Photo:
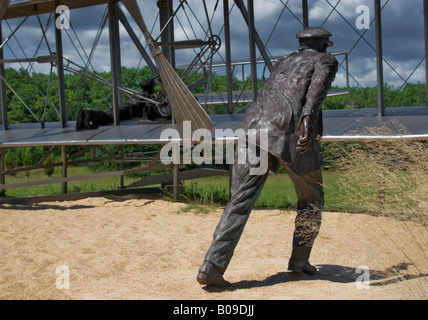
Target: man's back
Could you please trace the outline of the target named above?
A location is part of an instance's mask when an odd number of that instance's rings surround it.
[[[337,70],[337,61],[332,55],[311,50],[305,50],[300,52],[291,54],[280,59],[274,66],[270,76],[256,100],[249,108],[241,125],[242,129],[264,129],[269,131],[269,152],[282,159],[285,163],[290,164],[296,159],[295,148],[300,135],[299,129],[302,115],[310,115],[313,121],[312,128],[314,141],[318,135],[322,136],[322,128],[321,105],[326,96]],[[312,159],[316,159],[316,167],[321,162],[321,158],[312,155]],[[314,152],[318,153],[319,150],[311,150]]]

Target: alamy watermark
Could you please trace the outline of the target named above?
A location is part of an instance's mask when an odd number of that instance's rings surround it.
[[[364,265],[357,267],[355,273],[360,274],[362,274],[361,275],[357,277],[355,284],[358,290],[366,289],[370,289],[370,271],[368,267]]]
[[[370,29],[370,10],[368,6],[366,5],[358,5],[356,8],[355,13],[360,14],[357,18],[355,23],[358,30],[366,29]]]
[[[56,280],[55,284],[57,289],[62,290],[66,289],[70,289],[70,271],[68,266],[65,265],[61,265],[57,267],[55,272],[59,275]]]
[[[192,134],[190,121],[183,121],[183,136],[181,140],[180,134],[177,130],[172,128],[163,130],[159,139],[169,141],[161,150],[160,155],[160,159],[163,164],[191,164],[192,162],[199,165],[204,164],[224,164],[225,159],[227,164],[244,164],[249,163],[253,165],[250,169],[250,175],[262,175],[266,173],[268,169],[268,129],[250,129],[246,131],[240,128],[234,131],[231,129],[215,129],[213,137],[210,131],[206,129],[197,129]],[[235,150],[235,142],[236,138],[238,139],[237,150]]]
[[[356,20],[355,24],[358,29],[370,29],[370,8],[366,5],[358,5],[356,8],[355,13],[359,15]],[[64,5],[59,5],[55,11],[59,15],[56,20],[55,23],[56,28],[61,29],[70,29],[70,10],[68,6]]]
[[[56,7],[55,13],[59,14],[60,15],[56,18],[55,25],[57,29],[70,29],[71,24],[70,19],[70,10],[68,6],[64,5],[60,5]]]

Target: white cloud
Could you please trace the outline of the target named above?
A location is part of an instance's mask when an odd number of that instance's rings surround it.
[[[357,59],[354,63],[350,65],[350,72],[353,76],[358,82],[360,84],[364,86],[375,86],[377,83],[377,75],[376,62],[376,58],[365,58],[361,59]]]
[[[276,0],[261,0],[257,1],[254,2],[256,2],[254,11],[256,12],[254,13],[255,19],[255,23],[262,23],[269,19],[271,20],[276,18],[283,8],[283,4],[280,1]]]
[[[350,22],[350,23],[354,24],[356,19],[360,14],[356,12],[356,8],[360,5],[364,5],[368,7],[370,11],[371,20],[374,16],[373,1],[365,0],[326,0],[316,0],[312,6],[309,11],[309,20],[318,23],[322,23],[328,18],[329,21],[344,21],[340,14]],[[339,16],[338,12],[340,12]]]
[[[421,0],[409,0],[405,1],[389,1],[382,14],[385,57],[403,77],[407,77],[424,55],[423,22],[423,8]],[[204,39],[207,25],[203,2],[199,0],[187,0],[192,10],[185,4],[185,13],[182,9],[178,13],[174,23],[176,40],[192,39],[197,38]],[[268,38],[286,2],[289,9],[300,19],[302,15],[301,0],[254,0],[255,9],[256,27],[263,42]],[[268,45],[268,51],[274,56],[286,54],[296,50],[297,46],[295,35],[302,26],[288,10],[285,10]],[[350,73],[364,86],[376,85],[376,71],[375,54],[362,39],[349,57]],[[89,54],[103,14],[106,6],[98,6],[93,8],[73,10],[71,18],[79,38],[87,53]],[[233,1],[229,1],[232,12],[230,17],[232,44],[232,59],[243,60],[249,58],[248,29],[237,6],[233,6]],[[333,33],[334,50],[350,50],[359,37],[355,32],[337,13],[333,12],[324,26]],[[42,35],[36,18],[31,16],[16,34],[27,56],[32,56]],[[358,16],[355,10],[358,5],[367,5],[370,9],[370,19],[374,18],[373,0],[328,0],[333,7],[337,4],[337,9],[353,25]],[[100,71],[110,71],[110,55],[108,35],[108,25],[106,25],[93,60],[94,67]],[[136,67],[142,57],[121,26],[121,43],[122,65]],[[313,26],[322,24],[333,9],[326,0],[310,0],[309,5],[309,23]],[[209,16],[213,18],[212,29],[214,34],[220,34],[223,43],[220,52],[224,59],[224,32],[220,33],[223,23],[223,1],[207,1]],[[154,28],[153,36],[157,36],[159,32],[158,8],[155,1],[138,0],[144,18],[149,29]],[[63,31],[64,55],[79,64],[83,63],[68,38]],[[177,65],[188,64],[193,58],[195,54],[193,50],[179,50],[177,54]],[[424,75],[425,62],[423,63],[409,80],[413,82],[425,82]],[[396,83],[402,80],[386,65],[384,71],[385,81]],[[144,37],[127,11],[123,9],[130,23],[143,45],[145,45]],[[11,38],[10,45],[16,56],[23,57],[22,52],[15,40]],[[52,49],[54,52],[54,30],[52,25],[47,34]],[[374,27],[364,36],[374,46]],[[10,59],[15,58],[9,49],[5,46],[5,58]],[[10,29],[3,22],[3,37],[9,36]],[[14,19],[10,21],[12,29],[22,20]],[[35,65],[36,71],[45,70],[47,65]],[[337,77],[337,83],[344,83],[344,78],[340,73]],[[47,50],[43,45],[39,54],[47,54]],[[41,15],[42,23],[46,21],[48,15]],[[218,54],[213,61],[222,61]],[[218,5],[217,10],[212,17],[216,2]],[[19,67],[19,64],[8,64],[7,66]],[[80,46],[76,41],[76,45],[80,51]],[[176,0],[174,6],[180,3]],[[351,84],[355,84],[351,78]]]

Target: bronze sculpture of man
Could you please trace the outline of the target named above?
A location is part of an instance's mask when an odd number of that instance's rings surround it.
[[[161,94],[157,96],[154,95],[155,83],[155,78],[143,80],[140,84],[142,91],[141,93],[135,93],[124,102],[119,108],[119,121],[128,120],[132,118],[142,118],[142,120],[166,120],[171,119],[172,114],[170,105],[165,102],[160,105],[155,105],[143,98],[147,98],[159,102],[165,100],[163,95]],[[102,126],[114,123],[113,109],[109,109],[108,111],[85,109],[80,109],[76,123],[76,131],[91,129],[96,129]]]
[[[275,171],[280,163],[283,165],[294,185],[298,200],[291,256],[289,260],[288,270],[295,272],[303,272],[313,275],[318,270],[308,262],[314,241],[318,234],[321,223],[321,216],[324,203],[324,195],[321,168],[323,160],[320,144],[323,129],[321,108],[337,72],[338,66],[337,60],[326,52],[327,47],[334,44],[329,40],[331,33],[322,28],[307,28],[297,34],[300,43],[299,52],[283,57],[274,65],[269,78],[255,101],[251,104],[241,124],[242,129],[268,130],[269,170]],[[224,287],[231,285],[223,277],[252,209],[258,198],[269,173],[261,175],[250,175],[250,169],[255,165],[248,163],[233,165],[231,184],[231,197],[224,211],[214,234],[213,240],[197,276],[197,280],[201,285]],[[258,141],[258,147],[262,146]]]

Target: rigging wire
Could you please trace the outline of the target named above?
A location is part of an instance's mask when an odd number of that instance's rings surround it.
[[[208,26],[208,30],[210,35],[209,38],[213,37],[213,34],[211,24],[209,17],[208,11],[207,10],[206,1],[204,0],[203,1],[204,10]]]
[[[51,67],[49,75],[48,84],[46,94],[41,91],[38,86],[37,89],[41,95],[45,98],[45,103],[43,113],[41,121],[31,109],[25,102],[23,98],[16,92],[8,82],[3,78],[2,79],[12,92],[30,113],[34,118],[37,122],[41,124],[43,129],[45,120],[47,106],[49,101],[49,93],[50,85],[52,74],[52,69],[53,65],[51,62]],[[48,50],[52,54],[49,44],[46,37],[46,31],[51,23],[52,13],[48,19],[44,29],[37,11],[33,9],[36,14],[38,22],[42,32],[42,37],[33,56],[33,58],[37,57],[39,51],[42,43],[45,39]],[[25,58],[27,59],[27,56],[15,34],[17,30],[23,23],[27,19],[23,19],[25,20],[13,31],[9,23],[6,21],[9,28],[12,32],[14,38],[23,53]],[[34,66],[33,68],[34,61],[31,61],[26,69],[21,62],[19,62],[23,70],[24,70],[28,73],[31,68],[35,74]],[[12,49],[9,44],[5,43],[14,57],[18,59],[16,55]],[[51,102],[55,111],[58,115],[55,105]],[[13,36],[11,35],[9,39]]]
[[[153,31],[157,22],[157,21],[159,18],[159,11],[156,16],[155,20],[150,31],[150,34],[153,34]],[[142,55],[138,64],[137,69],[139,69],[142,61],[143,60],[143,56]],[[144,47],[145,50],[147,50],[148,44],[147,46],[147,42]]]
[[[17,30],[22,24],[20,24],[14,31],[11,27],[8,21],[9,20],[5,20],[7,25],[12,33],[9,37],[9,38],[13,37],[18,45],[18,46],[23,54],[25,58],[29,58],[28,57],[25,52],[19,41],[15,35],[15,33]],[[26,70],[28,73],[28,70],[31,66],[31,70],[32,68],[33,70],[34,73],[35,71],[32,67],[32,64],[29,64],[29,66]],[[23,22],[26,20],[25,18]],[[42,39],[41,41],[43,41]],[[40,44],[39,45],[40,47]]]
[[[42,27],[41,26],[42,32],[46,33],[46,29],[47,31],[52,21],[52,16],[53,18],[52,12],[46,23],[45,29],[44,32]],[[43,41],[43,35],[42,38],[40,40],[36,50],[33,56],[33,58],[36,58],[40,49],[41,45]],[[35,72],[34,67],[34,61],[32,63],[31,61],[28,68],[27,69],[27,73],[29,69],[32,69],[34,73]],[[50,46],[48,46],[49,53],[52,54],[51,49],[50,51]]]
[[[85,64],[84,67],[78,66],[84,71],[82,72],[87,72],[90,65],[94,72],[95,71],[91,63],[94,54],[97,47],[104,28],[107,22],[108,15],[107,12],[107,5],[104,12],[93,43],[89,57],[86,53],[82,46],[83,51],[87,59],[86,63],[82,57],[83,64]],[[74,92],[73,98],[71,100],[70,104],[73,105],[77,98],[77,94],[80,90],[80,88],[83,82],[83,73],[77,73],[81,75],[79,82]],[[102,88],[104,95],[104,99],[111,109],[111,105],[107,98],[105,94],[105,89],[103,86]],[[71,60],[66,59],[70,64]],[[72,26],[71,22],[69,26]],[[72,111],[70,109],[69,113]],[[77,33],[76,36],[78,39]],[[79,43],[81,43],[80,41],[79,39]]]
[[[43,125],[41,121],[40,121],[36,115],[31,109],[13,88],[6,80],[1,74],[0,76],[1,80],[7,85],[12,92],[20,101],[24,106],[27,109],[37,122]]]
[[[187,0],[180,0],[180,3],[177,8],[176,8],[163,27],[158,36],[155,40],[155,42],[158,42],[159,38],[161,37],[163,33],[169,25],[173,20],[173,19],[176,15],[178,11],[183,5],[185,3],[187,3]]]
[[[49,93],[51,81],[52,75],[53,63],[51,63],[49,76],[48,81],[48,83],[46,91],[45,103],[42,118],[42,126],[44,126],[44,124],[46,117],[46,113],[49,100]]]
[[[23,24],[33,12],[34,10],[34,8],[32,8],[27,15],[19,24],[14,30],[11,29],[9,23],[5,20],[12,32],[2,43],[0,46],[0,48],[2,48],[16,32]]]
[[[90,79],[95,80],[103,84],[110,86],[112,86],[111,82],[102,77],[95,72],[91,72],[87,69],[85,69],[81,66],[74,62],[66,58],[64,58],[67,62],[68,63],[64,65],[64,69],[66,70]],[[132,89],[122,87],[118,87],[118,89],[127,94],[132,95],[136,94],[140,96],[141,96],[142,99],[152,103],[156,105],[162,104],[158,102],[149,98],[142,96],[142,93],[134,90]],[[70,66],[70,64],[75,66],[79,69],[76,69]]]
[[[334,7],[333,10],[337,12],[340,17],[345,20],[346,23],[358,34],[360,34],[350,22]],[[382,59],[405,83],[406,81],[397,71],[383,56]],[[370,48],[376,52],[376,48],[374,48],[372,44],[369,42],[363,37],[361,37],[366,43]],[[332,7],[333,7],[331,3],[327,0],[325,1]],[[389,1],[390,0],[388,0],[381,9],[382,10],[386,5]]]
[[[188,5],[188,7],[190,11],[194,17],[196,21],[199,25],[202,30],[205,34],[205,39],[208,39],[209,38],[208,34],[208,30],[204,30],[206,29],[202,26],[202,24],[192,9],[190,5]]]

